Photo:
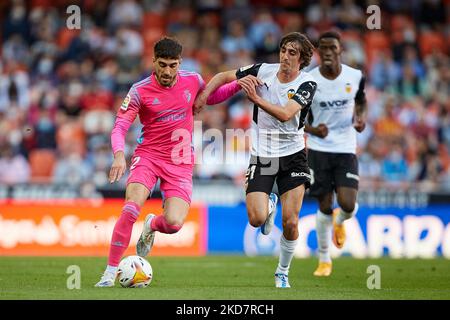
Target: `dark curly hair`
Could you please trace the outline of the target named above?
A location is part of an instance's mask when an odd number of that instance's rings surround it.
[[[297,42],[300,46],[300,55],[302,62],[299,69],[302,69],[310,64],[313,55],[314,47],[307,37],[303,34],[299,32],[292,32],[285,35],[281,40],[279,46],[280,50],[285,44],[292,42]]]
[[[177,39],[170,37],[164,37],[158,41],[154,46],[154,53],[155,59],[159,58],[172,59],[177,59],[181,58],[182,49],[182,45],[179,43]]]

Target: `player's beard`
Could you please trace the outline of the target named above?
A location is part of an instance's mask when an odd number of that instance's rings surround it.
[[[163,86],[168,87],[174,86],[172,85],[174,84],[176,77],[176,75],[171,77],[172,76],[166,76],[160,75],[158,78],[159,83]]]

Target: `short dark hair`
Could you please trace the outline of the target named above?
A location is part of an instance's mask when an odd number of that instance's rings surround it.
[[[281,40],[279,46],[280,50],[285,44],[292,42],[296,42],[300,44],[300,55],[302,62],[300,66],[300,70],[309,65],[314,51],[314,47],[309,40],[305,35],[299,32],[292,32],[285,35]]]
[[[339,33],[335,31],[327,31],[323,33],[319,36],[318,42],[320,42],[321,39],[326,38],[332,38],[337,39],[340,44],[341,42],[341,37]]]
[[[181,58],[182,48],[182,46],[177,39],[170,37],[164,37],[158,41],[154,46],[154,53],[155,59],[159,58],[172,59],[177,59]]]

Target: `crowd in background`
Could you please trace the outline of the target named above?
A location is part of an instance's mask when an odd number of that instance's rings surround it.
[[[424,191],[450,190],[450,77],[448,16],[450,1],[418,0],[367,1],[227,0],[170,1],[166,0],[29,0],[9,0],[0,3],[0,184],[52,182],[79,185],[89,181],[100,188],[108,184],[108,174],[112,159],[110,136],[116,113],[132,83],[147,77],[151,73],[153,44],[164,35],[176,36],[183,45],[182,69],[199,72],[206,81],[219,72],[259,62],[278,62],[278,43],[283,34],[293,31],[304,32],[315,44],[320,33],[332,29],[341,32],[344,48],[343,63],[362,69],[366,76],[366,92],[368,103],[368,124],[365,131],[358,136],[361,188],[389,187],[397,190],[412,188]],[[223,178],[240,184],[248,162],[249,144],[228,136],[225,129],[249,129],[253,105],[240,93],[224,103],[206,108],[194,120],[202,122],[194,137],[197,154],[203,161],[195,167],[195,177],[204,180]],[[213,141],[204,137],[218,130],[223,134],[223,153],[234,153],[237,161],[225,161],[226,156],[211,159],[211,152],[204,152]],[[368,30],[366,9],[369,4],[378,4],[381,9],[381,30]],[[81,9],[81,29],[69,29],[67,7],[77,3]],[[136,121],[127,137],[126,153],[128,157],[132,154],[141,127]],[[319,63],[316,54],[306,72]]]

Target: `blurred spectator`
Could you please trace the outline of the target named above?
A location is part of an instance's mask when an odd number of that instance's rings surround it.
[[[140,4],[134,0],[113,0],[109,8],[108,21],[110,27],[114,30],[121,26],[140,26],[142,22],[143,14],[142,8]]]
[[[379,90],[384,90],[389,87],[394,86],[398,82],[401,75],[401,71],[399,67],[392,59],[390,52],[386,51],[383,51],[376,57],[371,69],[370,76],[371,83]]]
[[[87,181],[92,177],[93,169],[83,158],[78,152],[69,149],[69,153],[63,154],[61,158],[57,160],[54,170],[53,178],[53,182],[56,183],[66,184],[70,185],[77,186]]]
[[[412,98],[416,96],[424,95],[426,90],[424,81],[419,78],[414,71],[414,67],[410,64],[405,64],[403,68],[402,76],[398,79],[397,84],[393,89],[396,94],[401,96],[407,100]]]
[[[28,42],[30,35],[30,26],[27,17],[25,2],[24,0],[15,0],[11,2],[12,6],[9,13],[6,18],[3,22],[3,41],[7,40],[13,35],[17,35],[21,38]]]
[[[251,51],[255,48],[252,43],[248,38],[245,33],[245,28],[243,24],[239,21],[235,20],[231,20],[228,24],[228,30],[227,35],[223,38],[221,46],[225,53],[231,55],[237,54],[240,50]]]
[[[390,141],[395,140],[399,140],[403,136],[404,132],[404,128],[398,120],[395,111],[395,101],[393,97],[392,97],[386,101],[384,108],[385,113],[383,117],[376,121],[374,125],[375,132],[378,136]]]
[[[35,148],[42,149],[56,149],[56,128],[54,120],[54,115],[51,115],[51,111],[45,108],[41,107],[38,111],[38,117],[36,122],[34,126],[35,140],[35,145],[34,143]]]
[[[359,29],[365,27],[365,17],[364,13],[360,7],[356,5],[354,0],[343,0],[340,4],[335,7],[335,15],[337,23],[336,24],[337,27],[343,30],[351,29],[352,28]]]
[[[308,32],[308,35],[312,36],[317,38],[319,34],[328,30],[332,28],[336,20],[335,11],[333,8],[331,0],[320,0],[319,3],[312,3],[306,11],[306,21],[313,29]]]
[[[368,123],[365,131],[358,136],[358,151],[360,158],[361,187],[374,189],[386,186],[418,188],[425,191],[444,189],[450,191],[450,63],[445,31],[445,14],[449,7],[445,1],[431,0],[407,2],[399,0],[385,1],[281,1],[275,6],[275,1],[225,0],[203,0],[198,2],[185,0],[100,0],[83,2],[82,30],[67,30],[65,26],[66,12],[48,0],[44,6],[20,0],[9,0],[3,13],[0,56],[0,165],[11,177],[0,176],[0,183],[35,182],[42,178],[60,183],[69,183],[80,187],[85,195],[91,193],[94,187],[105,187],[111,162],[110,133],[116,113],[132,83],[145,78],[152,72],[152,46],[162,34],[177,36],[184,46],[182,69],[199,72],[206,81],[219,72],[259,62],[278,62],[278,41],[283,34],[293,31],[305,32],[315,43],[320,33],[332,29],[340,30],[345,48],[343,62],[363,70],[367,74],[366,93],[368,104]],[[208,108],[196,117],[203,129],[194,131],[196,152],[203,162],[196,165],[195,176],[206,180],[220,178],[232,181],[240,187],[248,162],[249,142],[226,133],[228,129],[247,131],[251,123],[253,106],[241,92],[222,104]],[[383,25],[382,30],[368,32],[365,28],[365,6],[376,3],[382,7]],[[125,152],[128,161],[142,128],[136,121],[126,138]],[[318,64],[316,53],[306,71]],[[221,141],[211,139],[212,134],[222,137]],[[127,179],[122,179],[116,187],[122,187]]]
[[[404,186],[408,179],[408,165],[404,156],[401,144],[397,143],[393,143],[390,147],[390,150],[386,156],[383,160],[381,166],[381,175],[384,180],[388,183],[393,186]]]
[[[13,150],[12,146],[8,145],[2,145],[0,148],[0,184],[11,185],[28,182],[30,178],[30,168],[28,163],[25,157]]]
[[[29,106],[29,94],[30,86],[29,75],[23,70],[16,63],[12,61],[7,65],[4,65],[0,59],[0,111],[5,111],[9,109],[14,105],[23,110],[27,110]]]
[[[446,19],[448,19],[448,16],[446,16],[446,12],[448,12],[448,8],[445,7],[445,1],[435,0],[424,0],[420,1],[420,5],[418,9],[415,16],[420,24],[423,26],[438,28],[446,23]]]
[[[278,50],[278,45],[281,38],[281,28],[275,22],[269,10],[263,8],[257,11],[253,20],[254,20],[249,29],[249,38],[256,50],[257,60],[266,61],[267,56],[277,52]]]

